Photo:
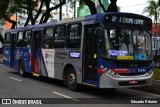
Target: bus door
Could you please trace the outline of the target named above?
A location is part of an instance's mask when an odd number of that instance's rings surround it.
[[[32,69],[33,73],[39,74],[41,69],[40,68],[40,64],[41,50],[42,35],[42,30],[35,30],[37,31],[33,31],[32,41],[31,54],[31,61]]]
[[[14,67],[15,61],[15,51],[16,43],[15,45],[16,41],[17,36],[16,38],[17,34],[18,33],[13,33],[12,32],[11,36],[10,40],[11,38],[10,43],[10,67]]]
[[[84,66],[83,64],[83,75],[84,79],[83,77],[85,83],[95,85],[97,85],[97,63],[98,65],[97,61],[98,43],[98,37],[96,37],[95,32],[95,26],[93,25],[87,25],[86,27],[85,25],[84,31],[85,35],[84,36],[84,47],[83,60],[84,64],[83,62]]]

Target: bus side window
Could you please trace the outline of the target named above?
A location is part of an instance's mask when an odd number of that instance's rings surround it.
[[[43,43],[42,44],[43,48],[52,48],[53,46],[53,28],[46,28],[45,30],[44,28],[43,39]]]
[[[81,33],[81,28],[80,24],[76,24],[72,25],[69,25],[68,28],[67,42],[66,46],[67,44],[67,48],[80,48]]]
[[[66,27],[64,26],[58,26],[60,27],[55,27],[54,38],[54,46],[53,44],[54,48],[64,48],[65,46],[65,33],[66,29],[65,31]]]
[[[4,42],[5,46],[8,46],[6,47],[10,46],[11,35],[12,34],[8,33],[6,34],[5,35]]]
[[[31,47],[31,30],[27,31],[26,31],[24,35],[24,46],[27,47]]]
[[[23,33],[24,32],[19,32],[17,36],[16,48],[17,47],[23,47],[24,46]]]

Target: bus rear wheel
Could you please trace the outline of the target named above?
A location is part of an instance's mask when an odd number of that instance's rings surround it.
[[[20,76],[25,77],[26,75],[25,71],[25,67],[23,61],[20,61],[18,67],[18,71]]]
[[[66,78],[67,82],[67,85],[68,89],[73,90],[77,90],[78,85],[77,84],[77,78],[75,70],[72,68],[71,67],[68,71]]]

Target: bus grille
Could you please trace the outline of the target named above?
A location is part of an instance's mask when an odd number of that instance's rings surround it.
[[[128,73],[119,73],[120,76],[138,76],[143,75],[145,74],[140,74]]]

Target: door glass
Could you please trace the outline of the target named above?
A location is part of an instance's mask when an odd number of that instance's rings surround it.
[[[85,82],[93,84],[96,84],[97,78],[97,45],[98,47],[97,43],[98,39],[96,38],[95,31],[95,27],[93,26],[86,26],[85,39],[84,46],[85,44],[85,53],[84,51],[85,57],[85,68],[84,72],[86,73],[84,73],[85,77],[84,75],[85,79]]]

